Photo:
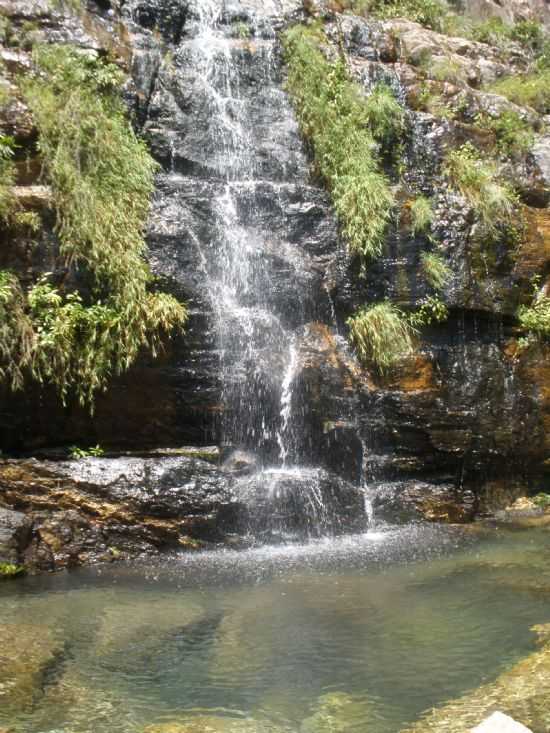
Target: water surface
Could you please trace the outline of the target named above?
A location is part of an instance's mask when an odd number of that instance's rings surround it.
[[[322,715],[328,701],[344,701],[336,730],[395,733],[426,710],[490,680],[536,646],[529,626],[550,621],[550,544],[544,531],[497,531],[486,537],[435,527],[408,527],[301,545],[180,556],[149,564],[114,565],[3,584],[0,589],[0,625],[9,624],[17,645],[17,627],[53,629],[57,649],[24,710],[0,710],[0,724],[25,733],[53,731],[107,733],[139,732],[151,724],[181,720],[190,712],[272,723],[276,730],[313,733],[328,731]]]

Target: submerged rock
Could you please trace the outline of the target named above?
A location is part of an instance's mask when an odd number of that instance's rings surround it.
[[[244,718],[235,718],[201,714],[195,715],[189,714],[176,721],[151,725],[145,729],[143,733],[282,733],[282,729],[267,721],[260,721]]]
[[[434,710],[424,718],[402,733],[463,733],[479,724],[482,719],[497,712],[510,716],[536,733],[547,733],[550,727],[550,641],[547,634],[535,627],[543,645],[542,649],[530,655],[499,676],[494,682],[490,682],[454,701]]]
[[[36,625],[11,623],[9,624],[0,624],[0,724],[11,723],[10,717],[31,709],[44,693],[43,682],[63,650],[63,642],[49,627]]]

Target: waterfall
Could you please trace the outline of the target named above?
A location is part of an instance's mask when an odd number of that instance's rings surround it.
[[[165,186],[174,192],[174,206],[169,215],[183,218],[187,227],[180,248],[196,249],[195,265],[201,298],[208,302],[217,346],[221,392],[220,438],[230,472],[231,456],[251,455],[252,473],[240,471],[235,479],[235,491],[248,509],[247,526],[252,535],[299,533],[312,536],[358,526],[365,509],[362,490],[324,468],[330,463],[315,442],[324,440],[320,408],[310,406],[300,381],[307,349],[304,345],[313,334],[323,334],[330,349],[336,329],[336,311],[323,275],[328,252],[338,247],[337,231],[323,192],[310,183],[308,162],[290,102],[284,90],[275,21],[280,23],[281,9],[257,0],[190,0],[186,30],[173,55],[173,68],[166,80],[174,104],[158,104],[161,115],[169,108],[175,123],[167,147],[170,171]]]
[[[258,23],[253,16],[239,24],[229,23],[224,15],[224,4],[219,0],[200,0],[193,5],[197,21],[190,59],[201,85],[204,105],[210,115],[204,144],[212,153],[221,187],[215,203],[214,241],[210,243],[206,274],[219,344],[224,410],[222,425],[222,442],[228,446],[245,447],[263,455],[269,463],[277,455],[284,466],[289,458],[288,437],[292,396],[292,379],[296,363],[295,332],[300,323],[289,323],[284,313],[284,294],[277,292],[278,285],[266,260],[278,246],[288,250],[288,243],[277,241],[273,233],[263,228],[258,200],[266,195],[266,186],[276,202],[278,182],[266,180],[262,167],[263,161],[255,147],[252,132],[258,123],[259,110],[251,104],[242,83],[247,71],[247,59],[252,54],[256,56],[254,67],[260,77],[253,81],[269,90],[266,104],[279,105],[283,102],[283,94],[276,84],[277,65],[274,60],[274,33],[262,18],[262,39],[247,40],[247,34],[256,34]],[[294,265],[299,268],[299,257]]]

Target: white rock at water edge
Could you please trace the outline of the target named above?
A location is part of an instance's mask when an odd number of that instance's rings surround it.
[[[532,731],[519,722],[517,722],[510,717],[500,712],[495,712],[480,724],[470,731],[473,733],[532,733]]]

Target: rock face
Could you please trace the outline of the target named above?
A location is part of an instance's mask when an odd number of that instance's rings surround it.
[[[514,313],[519,302],[528,302],[532,276],[547,273],[550,257],[548,136],[536,134],[532,150],[513,163],[528,221],[528,235],[517,254],[500,244],[488,255],[479,249],[470,208],[442,180],[441,169],[445,151],[470,139],[485,147],[491,138],[472,123],[482,111],[494,117],[511,107],[527,121],[540,122],[534,110],[518,108],[480,88],[505,72],[527,69],[528,58],[514,45],[508,55],[487,45],[436,34],[402,19],[381,23],[351,16],[327,14],[327,34],[341,39],[351,69],[367,94],[375,81],[387,81],[407,106],[408,129],[403,152],[404,182],[434,199],[434,238],[451,274],[440,295],[450,310],[449,320],[424,330],[417,354],[383,379],[361,368],[345,344],[346,319],[357,307],[389,295],[403,308],[416,308],[430,292],[419,267],[427,238],[411,234],[403,220],[390,234],[384,254],[363,276],[346,252],[327,195],[311,176],[310,162],[284,89],[284,69],[275,33],[303,17],[302,2],[267,3],[243,0],[228,4],[220,22],[232,40],[231,57],[241,77],[242,102],[257,121],[250,131],[255,168],[262,175],[253,195],[245,184],[235,200],[242,219],[258,222],[271,234],[271,245],[255,265],[269,273],[270,288],[264,297],[282,302],[282,324],[297,331],[295,370],[289,379],[288,460],[321,466],[358,486],[364,477],[399,480],[405,506],[438,519],[470,519],[478,502],[471,494],[492,479],[540,480],[548,468],[550,423],[548,349],[540,346],[519,357]],[[36,387],[17,395],[1,394],[0,441],[4,451],[32,451],[57,444],[118,446],[134,450],[149,446],[220,442],[225,402],[220,376],[221,346],[216,330],[207,266],[216,236],[216,213],[224,194],[224,162],[203,133],[212,120],[208,97],[190,62],[199,19],[196,2],[161,0],[134,0],[121,6],[91,3],[82,17],[44,4],[18,0],[1,6],[17,31],[32,20],[41,40],[74,43],[91,52],[111,53],[132,73],[126,96],[137,126],[161,164],[148,231],[152,268],[172,291],[189,302],[191,317],[186,334],[168,345],[158,361],[143,360],[99,398],[93,418],[73,404],[61,409],[54,394]],[[164,466],[127,463],[135,489],[122,479],[116,466],[77,482],[69,464],[6,464],[2,469],[4,503],[33,513],[33,563],[49,568],[88,554],[97,541],[104,549],[121,544],[102,506],[104,499],[119,508],[129,528],[147,515],[146,530],[124,535],[133,548],[176,544],[187,535],[207,539],[220,537],[222,516],[233,504],[224,477],[198,462]],[[46,231],[33,250],[4,238],[0,265],[17,269],[25,283],[56,265],[56,243],[47,187],[37,185],[36,130],[21,99],[1,111],[2,132],[13,135],[31,159],[19,168],[17,195],[24,206],[42,211]],[[523,2],[465,4],[476,12],[519,18],[532,15]],[[441,96],[456,112],[449,119],[415,105],[422,87]],[[16,557],[25,528],[15,529],[0,517],[0,546],[6,557]],[[453,65],[457,78],[442,81],[417,65],[427,53]],[[7,77],[30,64],[26,46],[4,50]],[[270,425],[263,449],[273,457],[279,451]],[[184,481],[194,482],[192,497],[170,490]],[[276,418],[281,407],[267,387],[265,400]],[[63,560],[55,549],[62,534],[73,539],[63,542]],[[149,475],[158,491],[149,495]],[[30,482],[28,501],[23,499],[25,483]],[[53,492],[58,478],[66,488]],[[258,364],[263,379],[269,370]],[[78,486],[76,501],[69,486]]]
[[[24,564],[32,570],[49,570],[98,561],[106,561],[167,549],[192,548],[224,541],[226,528],[232,528],[238,504],[223,473],[207,461],[184,457],[160,458],[85,459],[78,461],[6,461],[0,464],[0,503],[17,509],[0,509],[0,559]]]

